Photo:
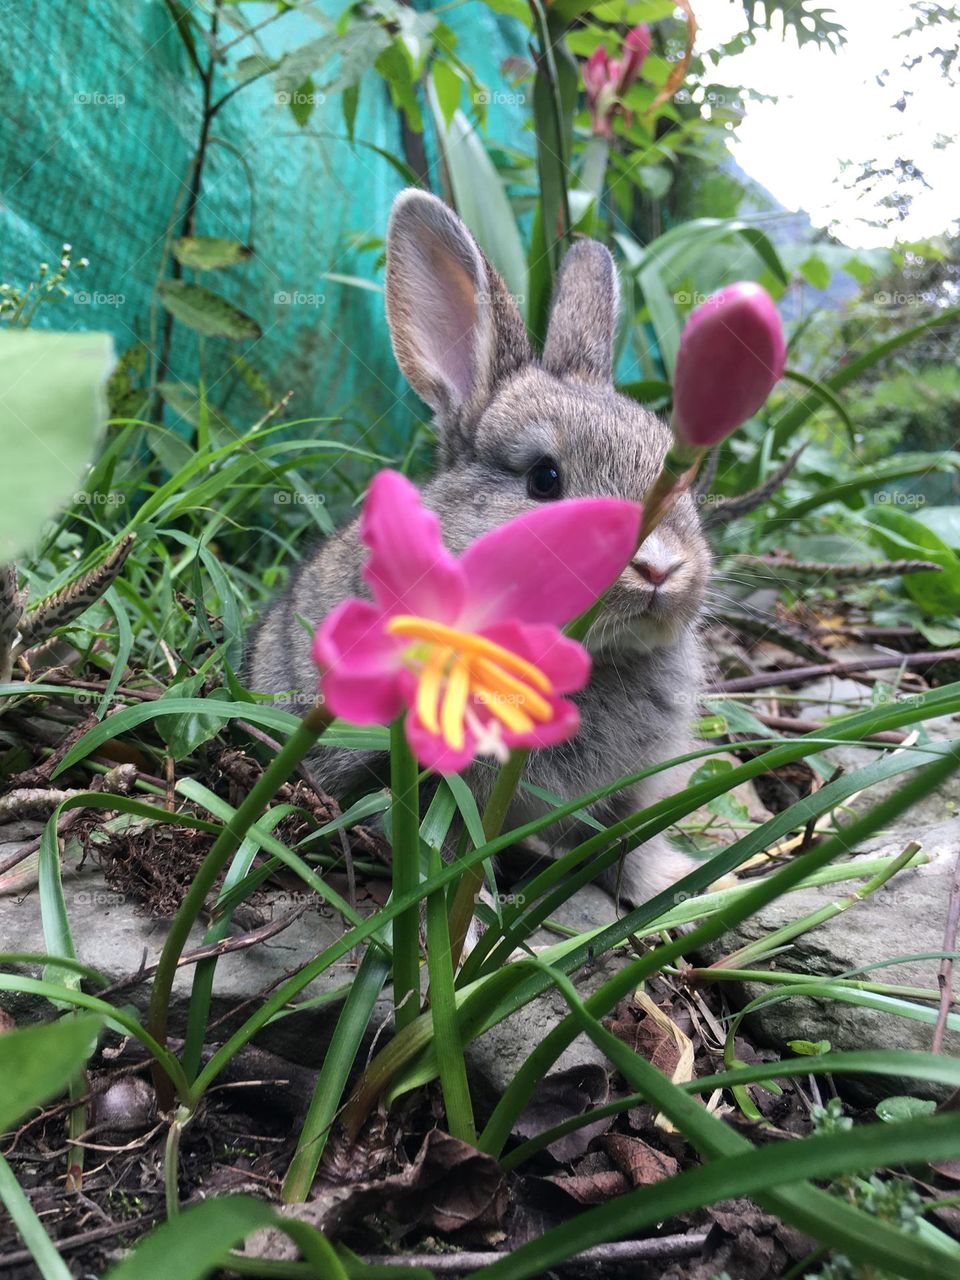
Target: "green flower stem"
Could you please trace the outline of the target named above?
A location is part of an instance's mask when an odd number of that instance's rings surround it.
[[[164,1180],[166,1213],[168,1219],[175,1217],[180,1210],[178,1179],[178,1168],[181,1137],[184,1128],[189,1122],[192,1116],[192,1110],[180,1104],[177,1109],[176,1113],[168,1131],[164,1155]]]
[[[449,1134],[473,1146],[476,1142],[476,1129],[463,1052],[463,1037],[457,1021],[457,1001],[454,980],[455,961],[450,947],[445,893],[441,890],[427,898],[427,952],[430,981],[430,1009],[441,1085]],[[439,851],[431,850],[430,875],[437,875],[442,869]]]
[[[674,441],[664,461],[660,474],[644,497],[641,526],[637,544],[639,548],[653,530],[663,519],[692,482],[706,451],[686,448]]]
[[[391,811],[392,845],[392,882],[393,896],[396,901],[417,890],[420,882],[419,777],[417,766],[406,738],[402,718],[398,718],[391,727],[391,788],[393,799]],[[415,904],[397,916],[393,925],[394,959],[393,978],[395,1021],[395,1032],[399,1032],[416,1019],[420,1011],[420,921],[419,906]]]
[[[508,760],[499,771],[482,817],[483,832],[487,841],[493,840],[500,834],[521,777],[529,752],[526,748],[512,751]],[[459,963],[467,933],[474,914],[477,895],[483,883],[483,865],[478,864],[463,873],[455,891],[449,917],[451,960],[453,969]]]
[[[166,1046],[169,1001],[179,960],[193,927],[222,869],[237,850],[250,829],[263,813],[272,798],[331,723],[333,718],[319,702],[306,715],[281,750],[269,764],[236,812],[232,820],[223,827],[196,875],[173,921],[160,956],[152,990],[147,1019],[147,1030],[161,1046]],[[172,1085],[168,1075],[159,1064],[155,1064],[154,1081],[162,1108],[168,1108],[172,1100]]]
[[[636,546],[637,551],[649,535],[668,513],[676,501],[692,482],[705,454],[705,450],[689,449],[674,441],[665,459],[660,473],[644,497],[642,508],[642,518]],[[600,612],[608,592],[604,592],[590,607],[564,628],[564,634],[577,641],[583,641]]]

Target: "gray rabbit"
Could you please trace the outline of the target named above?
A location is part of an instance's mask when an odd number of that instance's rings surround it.
[[[440,199],[411,189],[395,200],[387,237],[386,308],[396,360],[411,385],[436,414],[440,471],[423,489],[424,501],[440,516],[445,542],[457,554],[484,532],[536,505],[566,496],[616,496],[640,502],[658,472],[670,440],[669,430],[656,416],[613,389],[612,356],[620,296],[615,266],[605,246],[584,239],[570,248],[559,276],[542,359],[535,358],[517,305],[463,223]],[[687,751],[702,678],[696,629],[711,564],[693,498],[685,494],[615,583],[587,640],[594,662],[590,685],[576,697],[583,722],[574,740],[530,754],[525,779],[567,800],[636,770]],[[365,552],[353,523],[300,565],[287,592],[270,609],[253,637],[248,666],[251,687],[295,708],[318,686],[308,636],[297,615],[315,624],[346,596],[367,594],[360,572]],[[628,854],[602,881],[629,902],[641,903],[692,869],[692,862],[660,836]],[[317,754],[318,776],[329,792],[341,796],[384,762],[371,755],[330,748]],[[608,825],[683,786],[674,769],[596,804],[593,816]],[[571,819],[546,829],[539,853],[562,853],[591,832]],[[542,801],[521,789],[507,820],[513,827],[543,811]],[[480,762],[466,775],[481,807],[492,784],[493,770]]]

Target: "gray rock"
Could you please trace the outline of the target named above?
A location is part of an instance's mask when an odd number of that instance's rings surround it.
[[[937,952],[942,948],[953,873],[960,842],[960,818],[950,818],[938,824],[919,828],[911,813],[896,830],[880,834],[861,846],[858,858],[897,855],[914,838],[932,861],[918,868],[903,871],[869,897],[793,941],[788,951],[777,956],[770,967],[802,973],[813,979],[834,976],[898,956]],[[761,1007],[747,1018],[747,1028],[762,1043],[781,1049],[789,1039],[829,1040],[833,1050],[878,1049],[930,1050],[933,1025],[836,1001],[795,998]],[[853,891],[857,885],[853,883],[804,889],[777,900],[705,949],[704,958],[710,963]],[[909,961],[865,974],[864,980],[937,991],[939,959]],[[939,1098],[951,1091],[917,1082],[879,1077],[859,1077],[856,1092],[872,1098],[903,1092]],[[724,984],[738,1007],[772,989],[767,983]],[[943,1048],[950,1054],[960,1054],[960,1031],[948,1029]],[[960,979],[955,979],[955,990],[960,991]]]
[[[815,701],[798,704],[797,715],[805,719],[819,719],[846,714],[870,705],[870,689],[863,684],[845,677],[825,677],[804,687],[803,693]],[[938,791],[923,798],[911,810],[910,825],[913,829],[939,824],[957,813],[960,808],[960,771],[957,771]],[[904,726],[902,732],[908,733],[915,727],[919,734],[917,745],[922,746],[924,742],[940,743],[960,737],[960,717],[941,716],[914,726]],[[849,772],[864,767],[877,759],[877,749],[857,744],[844,744],[821,753],[829,762]],[[860,815],[901,786],[905,776],[901,774],[880,783],[847,802],[847,808]],[[875,674],[890,679],[890,671]]]
[[[90,863],[79,871],[68,864],[63,871],[64,895],[78,959],[98,970],[111,985],[157,961],[170,923],[140,914],[136,901],[108,887],[100,869]],[[248,1002],[267,992],[343,934],[341,918],[332,909],[318,904],[310,908],[282,932],[245,950],[225,955],[218,962],[211,1018],[216,1019],[244,1006],[237,1018],[226,1023],[223,1030],[233,1030],[254,1006]],[[342,1004],[338,1001],[277,1020],[258,1035],[257,1043],[295,1062],[316,1067],[323,1059]],[[21,898],[0,897],[0,951],[46,953],[38,893],[35,889]],[[298,996],[298,1001],[320,997],[348,984],[356,969],[350,955],[315,980]],[[193,976],[193,966],[181,968],[174,983],[170,1013],[170,1033],[177,1035],[183,1031]],[[0,1005],[21,1022],[50,1014],[46,1000],[0,990]],[[266,920],[292,911],[297,898],[286,891],[268,894],[264,911]],[[145,1010],[150,991],[149,979],[123,993],[123,1001]],[[371,1034],[389,1013],[390,1001],[380,1001],[373,1020]],[[200,945],[204,928],[195,926],[188,943],[188,951]],[[39,966],[21,969],[39,978]]]
[[[478,1089],[481,1106],[494,1103],[498,1099],[526,1058],[569,1013],[569,1007],[562,995],[554,990],[545,993],[474,1041],[466,1051],[468,1068]],[[611,896],[594,884],[587,884],[552,913],[551,919],[579,933],[612,923],[618,916]],[[585,1034],[581,1034],[560,1054],[549,1075],[588,1064],[607,1065],[606,1057]],[[611,976],[623,961],[607,957],[575,978],[580,994],[590,994]],[[537,950],[557,943],[560,936],[547,930],[540,930],[531,939]]]
[[[141,915],[136,901],[109,888],[100,869],[90,863],[80,871],[69,865],[62,872],[67,910],[79,959],[99,970],[109,984],[118,982],[157,960],[170,922]],[[217,1035],[233,1030],[259,993],[266,992],[342,935],[342,920],[329,908],[315,906],[275,937],[220,959],[211,1018],[229,1017]],[[546,994],[481,1037],[468,1049],[468,1067],[482,1100],[495,1101],[527,1055],[569,1011],[564,999],[555,992]],[[338,1001],[275,1021],[257,1036],[254,1042],[291,1061],[313,1067],[321,1065],[343,1004]],[[35,889],[21,898],[0,897],[0,950],[46,953],[38,894]],[[610,896],[589,884],[555,911],[555,920],[579,932],[612,922],[617,914]],[[348,984],[356,969],[349,956],[319,977],[300,994],[299,1001],[320,997]],[[192,966],[180,970],[174,984],[170,1013],[170,1032],[177,1036],[184,1028],[193,974]],[[48,1015],[49,1004],[34,997],[0,990],[0,1005],[21,1022]],[[587,1036],[581,1036],[559,1057],[555,1072],[586,1063],[606,1063]],[[577,985],[589,993],[609,977],[618,961],[610,960],[589,969]],[[295,903],[291,893],[269,893],[264,910],[267,917],[286,914]],[[149,979],[125,992],[122,999],[143,1011],[150,995]],[[389,988],[377,1006],[369,1031],[372,1036],[392,1014]],[[534,945],[547,946],[559,941],[556,934],[540,931]],[[193,929],[187,950],[200,946],[203,928]],[[21,970],[40,977],[39,965]]]

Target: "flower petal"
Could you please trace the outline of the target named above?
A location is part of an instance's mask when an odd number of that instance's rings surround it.
[[[406,706],[406,674],[401,663],[403,643],[385,632],[385,615],[371,603],[349,598],[332,611],[319,626],[313,641],[313,657],[319,668],[321,688],[327,703],[334,714],[357,724],[389,724]]]
[[[577,691],[585,686],[589,678],[591,667],[590,655],[582,645],[566,636],[552,625],[525,625],[510,621],[499,623],[483,630],[487,638],[519,655],[539,669],[548,679],[555,693],[567,693]]]
[[[613,498],[576,498],[545,505],[524,514],[482,536],[467,549],[460,561],[467,582],[467,600],[457,625],[465,629],[479,630],[501,620],[564,625],[592,604],[620,574],[635,552],[641,510],[636,504]]]
[[[476,748],[476,742],[469,725],[465,725],[465,735],[462,747],[455,749],[446,742],[441,734],[435,733],[425,727],[414,709],[409,712],[405,721],[405,730],[408,741],[420,765],[442,774],[450,774],[460,772],[472,762]]]
[[[444,622],[452,621],[459,613],[465,593],[463,572],[457,560],[443,545],[439,522],[435,514],[423,506],[419,490],[399,472],[384,469],[373,478],[365,500],[360,526],[360,537],[371,551],[362,573],[382,611],[418,615]]]
[[[503,738],[510,747],[533,748],[551,746],[571,738],[577,733],[580,725],[580,711],[573,702],[564,698],[552,698],[553,717],[545,723],[537,723],[529,731],[518,733],[505,728]]]

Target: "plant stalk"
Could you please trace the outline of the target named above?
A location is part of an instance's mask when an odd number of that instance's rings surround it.
[[[407,742],[402,717],[391,725],[391,788],[393,799],[391,814],[392,838],[392,883],[394,900],[417,890],[420,882],[419,777],[417,765]],[[416,1019],[420,1011],[420,915],[418,906],[414,905],[396,917],[393,928],[394,952],[393,980],[396,1034]]]
[[[169,1002],[180,957],[207,898],[224,866],[237,850],[249,830],[260,817],[276,793],[333,720],[323,705],[318,702],[306,715],[281,750],[266,768],[233,817],[222,829],[196,875],[173,921],[160,956],[152,990],[147,1019],[147,1030],[160,1045],[166,1046]],[[170,1109],[173,1085],[164,1068],[154,1063],[154,1081],[161,1109]]]

